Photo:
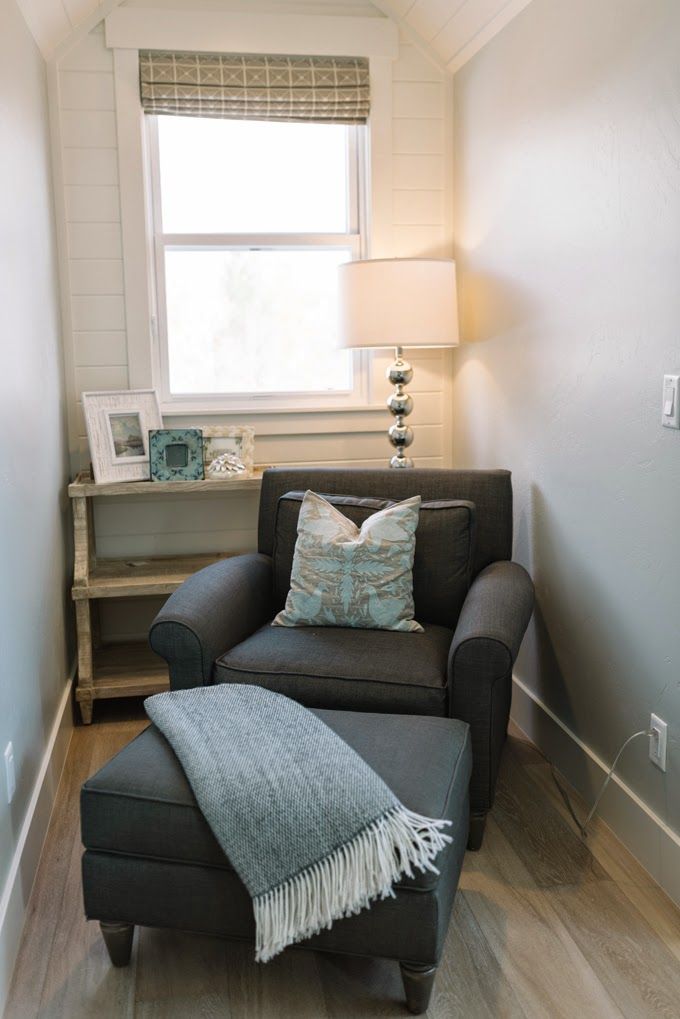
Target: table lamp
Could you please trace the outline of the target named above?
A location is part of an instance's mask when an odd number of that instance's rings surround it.
[[[339,345],[348,348],[395,348],[395,360],[385,375],[395,387],[386,404],[396,419],[388,431],[389,440],[396,451],[389,462],[392,468],[413,467],[413,461],[404,454],[413,441],[413,431],[403,420],[413,411],[413,398],[403,389],[413,378],[412,366],[403,359],[403,347],[453,347],[459,344],[457,309],[455,262],[449,259],[400,258],[352,261],[339,267],[339,296],[340,310]]]

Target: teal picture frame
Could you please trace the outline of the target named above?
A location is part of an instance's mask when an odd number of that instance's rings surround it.
[[[203,443],[202,429],[188,428],[186,429],[161,429],[149,431],[149,448],[150,480],[158,482],[204,480]]]

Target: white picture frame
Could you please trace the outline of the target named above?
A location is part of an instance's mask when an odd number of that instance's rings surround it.
[[[94,480],[96,484],[149,480],[149,431],[162,428],[162,419],[158,397],[155,389],[85,392],[81,395],[85,420]]]
[[[225,474],[211,475],[209,471],[209,465],[217,457],[223,453],[227,452],[235,454],[243,463],[246,471],[232,476],[237,477],[243,477],[252,475],[254,468],[254,456],[255,434],[254,428],[250,426],[231,425],[203,426],[205,478],[209,479],[217,477],[224,480]]]

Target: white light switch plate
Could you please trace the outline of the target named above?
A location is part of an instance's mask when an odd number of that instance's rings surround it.
[[[679,391],[680,375],[676,374],[665,374],[663,382],[662,409],[662,423],[664,427],[676,429],[680,429],[680,396]]]

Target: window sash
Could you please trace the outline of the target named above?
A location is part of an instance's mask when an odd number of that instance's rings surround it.
[[[364,175],[365,160],[356,125],[348,127],[349,193],[348,200],[349,220],[347,233],[164,233],[162,227],[160,160],[157,117],[145,117],[148,127],[151,203],[153,222],[153,251],[155,286],[154,345],[154,373],[162,404],[169,413],[232,412],[261,410],[342,409],[367,406],[369,399],[369,378],[370,352],[353,350],[353,387],[350,391],[306,390],[298,392],[218,393],[178,394],[171,392],[170,382],[165,273],[165,253],[169,250],[292,250],[341,249],[350,250],[352,261],[365,256],[364,229],[365,216]]]

